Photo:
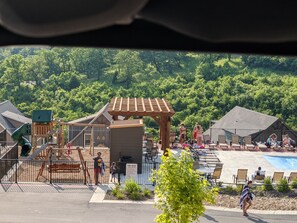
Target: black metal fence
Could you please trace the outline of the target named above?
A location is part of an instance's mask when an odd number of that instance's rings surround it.
[[[0,141],[0,158],[3,159],[17,159],[18,157],[18,145],[14,142],[4,142]]]
[[[46,161],[42,160],[32,160],[10,159],[0,159],[0,182],[3,183],[37,182],[54,183],[64,183],[87,184],[91,185],[95,183],[94,169],[93,162],[85,162],[69,160],[50,160]],[[105,163],[105,169],[104,174],[99,174],[99,183],[103,184],[116,183],[123,183],[127,178],[125,170],[127,169],[122,165],[117,165],[117,170],[114,179],[110,169],[110,163]],[[141,185],[151,185],[155,183],[150,180],[153,169],[157,170],[159,167],[159,163],[155,162],[153,163],[140,163],[136,165],[142,165],[141,172],[133,177],[136,182]]]
[[[15,145],[8,147],[2,147],[2,145],[0,149],[1,153],[0,154],[2,158],[0,164],[0,179],[2,179],[12,168],[17,162],[18,152],[18,147],[16,143]],[[5,148],[5,152],[4,151]]]

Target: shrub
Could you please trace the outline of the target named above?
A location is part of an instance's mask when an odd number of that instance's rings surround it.
[[[141,189],[137,182],[134,181],[133,178],[129,178],[131,179],[126,180],[124,185],[124,189],[128,194],[132,194],[134,192],[139,192]]]
[[[112,192],[113,196],[117,196],[118,193],[121,189],[119,184],[116,184],[115,188],[112,189]]]
[[[269,191],[273,190],[273,187],[271,179],[267,177],[267,178],[264,179],[263,190],[265,191]]]
[[[279,192],[286,193],[290,191],[290,189],[287,179],[281,179],[279,183],[277,185],[277,191]]]
[[[125,198],[125,195],[122,190],[119,190],[115,196],[117,197],[117,199],[121,200]]]
[[[241,194],[242,190],[243,190],[243,186],[241,185],[237,185],[235,189],[235,192],[236,190],[237,194]]]
[[[261,186],[256,186],[255,189],[255,191],[259,192],[263,191],[263,187]]]
[[[225,186],[227,187],[220,191],[223,191],[228,194],[236,194],[237,193],[237,189],[230,185],[227,185],[229,186]]]
[[[129,198],[132,200],[141,200],[141,195],[139,191],[133,191],[133,192],[129,194]]]
[[[297,180],[293,180],[295,181],[292,181],[291,186],[292,189],[297,189]]]
[[[145,197],[150,197],[151,195],[151,191],[147,188],[145,188],[145,190],[144,188],[142,192]]]

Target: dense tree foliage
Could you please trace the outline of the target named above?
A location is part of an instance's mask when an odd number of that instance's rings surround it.
[[[34,109],[53,109],[56,116],[69,121],[95,112],[112,98],[116,96],[127,97],[163,97],[168,99],[176,111],[172,124],[177,127],[182,121],[188,126],[193,126],[195,122],[201,123],[204,129],[208,127],[211,120],[219,119],[232,108],[237,105],[282,118],[292,128],[297,129],[297,72],[297,59],[280,57],[216,54],[201,54],[182,52],[141,51],[101,49],[63,48],[2,48],[0,52],[0,101],[10,100],[29,117]],[[149,118],[145,118],[146,124],[151,127],[157,127],[156,123]]]

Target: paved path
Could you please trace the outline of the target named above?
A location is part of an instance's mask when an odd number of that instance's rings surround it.
[[[40,222],[44,223],[81,222],[86,222],[90,223],[94,222],[115,223],[151,223],[159,212],[150,204],[137,204],[95,203],[89,203],[94,193],[94,188],[81,185],[57,185],[51,186],[47,185],[43,186],[37,185],[20,185],[17,191],[17,185],[11,185],[9,189],[5,188],[0,191],[0,222],[13,222],[17,223],[22,222],[35,223]],[[268,223],[281,223],[279,222],[291,223],[296,222],[297,215],[282,214],[280,215],[265,215],[257,213],[250,214],[250,217],[243,217],[241,212],[238,210],[233,211],[207,210],[204,217],[200,219],[202,223],[209,223],[220,222],[224,223],[235,222],[245,223],[245,222]]]

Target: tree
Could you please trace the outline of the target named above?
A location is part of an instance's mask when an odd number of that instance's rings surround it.
[[[135,51],[123,50],[124,51],[120,51],[115,55],[114,60],[114,64],[112,68],[114,71],[113,76],[114,74],[113,83],[114,84],[126,83],[125,84],[128,89],[130,87],[132,83],[133,77],[134,76],[142,70],[143,64],[139,57],[139,52]]]
[[[215,198],[217,194],[216,189],[209,189],[207,181],[201,177],[197,171],[193,169],[193,164],[194,160],[189,152],[183,150],[180,156],[175,156],[168,151],[168,157],[162,156],[162,163],[158,171],[154,171],[152,179],[156,181],[155,192],[158,198],[156,207],[163,212],[157,216],[155,220],[160,223],[187,223],[196,221],[205,211],[204,202],[213,203],[215,202]]]

